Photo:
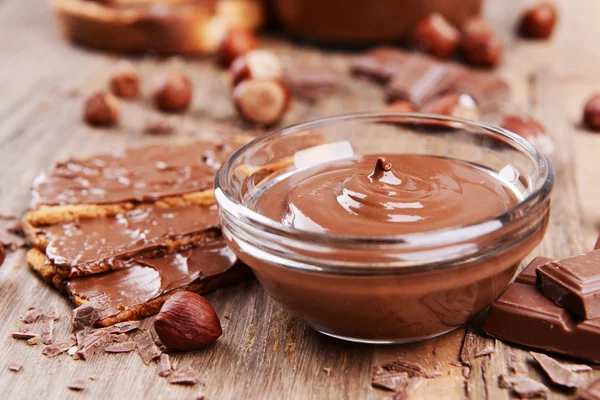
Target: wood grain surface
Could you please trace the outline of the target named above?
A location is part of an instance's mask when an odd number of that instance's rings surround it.
[[[370,388],[372,365],[399,358],[441,371],[442,377],[426,380],[410,399],[510,399],[510,392],[497,387],[497,378],[517,361],[527,365],[530,376],[548,383],[526,350],[478,335],[476,328],[458,329],[439,338],[409,345],[375,346],[346,343],[320,335],[275,304],[254,280],[208,295],[222,321],[224,334],[217,344],[205,350],[171,356],[176,367],[189,365],[200,372],[206,387],[184,387],[171,385],[157,375],[155,365],[145,366],[137,354],[100,355],[88,361],[75,361],[66,356],[49,359],[41,354],[42,346],[30,346],[9,337],[27,306],[56,304],[61,312],[56,334],[59,340],[69,337],[70,303],[31,274],[24,261],[24,251],[10,253],[0,271],[0,399],[167,398],[193,399],[204,393],[208,399],[390,399],[391,393]],[[179,132],[167,137],[153,137],[142,133],[143,124],[155,113],[147,100],[122,102],[123,120],[118,129],[92,129],[81,122],[82,102],[88,92],[105,87],[107,79],[119,58],[68,44],[57,32],[49,6],[42,0],[0,0],[0,214],[20,215],[28,208],[30,183],[38,171],[57,160],[154,141],[164,143],[198,137],[217,137],[254,129],[238,121],[230,101],[227,77],[210,58],[191,60],[146,57],[133,59],[143,75],[145,94],[151,86],[153,77],[171,65],[185,65],[195,84],[195,97],[191,111],[175,118]],[[507,40],[507,57],[500,70],[513,87],[513,98],[506,111],[530,112],[544,123],[557,143],[558,151],[552,160],[557,169],[550,226],[544,241],[534,254],[560,258],[591,249],[600,228],[600,136],[586,131],[579,124],[583,102],[587,96],[600,88],[600,46],[600,3],[596,0],[554,0],[561,6],[560,23],[554,39],[548,42],[521,41],[514,36],[514,25],[524,2],[517,0],[487,0],[485,13]],[[264,44],[281,55],[285,63],[327,65],[344,76],[341,88],[315,105],[296,100],[282,125],[330,115],[383,108],[382,89],[369,82],[350,78],[347,71],[352,54],[315,48],[275,38],[264,38]],[[76,378],[86,379],[85,391],[72,392],[66,386]],[[463,377],[463,368],[449,363],[460,360],[470,364],[470,378]],[[477,352],[490,345],[496,346],[493,355],[473,358]],[[7,370],[9,362],[22,362],[23,368],[18,374]],[[569,393],[553,390],[552,399],[568,398]],[[600,378],[599,369],[587,376]]]

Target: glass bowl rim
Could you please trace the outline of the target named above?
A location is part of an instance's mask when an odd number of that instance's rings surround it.
[[[300,235],[305,240],[332,243],[363,243],[367,244],[378,243],[392,244],[397,243],[425,243],[435,245],[439,239],[459,230],[472,230],[498,220],[505,220],[509,215],[513,215],[517,210],[543,203],[550,194],[554,183],[554,171],[547,157],[536,150],[532,144],[520,136],[508,130],[482,122],[435,114],[386,112],[367,112],[365,113],[352,113],[326,117],[287,126],[262,135],[241,147],[227,160],[222,164],[214,180],[214,190],[217,203],[222,210],[231,213],[231,207],[235,208],[234,213],[256,226],[273,233],[296,238]],[[370,236],[308,231],[286,226],[254,211],[247,207],[231,195],[227,177],[234,162],[250,148],[281,134],[291,134],[349,121],[382,122],[385,118],[396,118],[415,119],[414,123],[425,122],[442,122],[449,125],[456,124],[491,133],[495,136],[504,138],[514,148],[532,158],[540,174],[538,180],[544,180],[531,193],[509,209],[486,218],[469,224],[446,227],[430,231],[397,235],[384,235]],[[490,233],[484,227],[483,233]],[[445,239],[444,244],[450,244]]]

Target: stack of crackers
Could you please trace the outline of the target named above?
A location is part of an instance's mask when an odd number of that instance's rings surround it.
[[[221,236],[218,213],[212,188],[215,175],[221,164],[236,150],[248,141],[248,137],[236,137],[218,142],[202,141],[173,145],[155,145],[82,159],[73,159],[57,164],[50,170],[39,175],[34,182],[31,208],[22,221],[23,229],[34,247],[27,254],[28,265],[48,283],[67,295],[78,306],[101,298],[104,305],[96,323],[103,327],[120,322],[139,319],[157,312],[169,296],[181,289],[203,293],[237,282],[249,275],[249,269],[239,263]]]

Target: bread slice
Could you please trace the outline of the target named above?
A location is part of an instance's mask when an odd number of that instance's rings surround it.
[[[51,0],[62,32],[69,39],[84,45],[108,51],[133,53],[146,52],[153,52],[161,54],[206,55],[217,50],[228,28],[233,27],[243,27],[255,29],[264,22],[264,13],[261,0],[225,0],[221,5],[212,0],[183,1],[179,0],[107,0],[101,1],[79,0]]]

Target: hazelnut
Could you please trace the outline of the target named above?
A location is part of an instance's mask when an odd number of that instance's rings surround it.
[[[109,93],[103,91],[101,92],[96,92],[87,99],[84,106],[84,118],[89,124],[107,126],[114,125],[118,122],[119,116],[119,103],[116,97]]]
[[[160,77],[156,83],[153,93],[154,102],[157,108],[164,111],[180,111],[189,107],[192,98],[193,90],[191,81],[187,75],[178,70],[172,70]]]
[[[592,130],[596,131],[600,131],[600,94],[595,94],[589,98],[585,105],[584,109],[583,118],[584,123]]]
[[[247,79],[274,80],[279,80],[283,79],[283,69],[279,59],[275,54],[265,50],[253,50],[235,59],[231,66],[232,78],[232,84],[234,88],[237,84]]]
[[[257,48],[259,43],[257,38],[251,30],[245,29],[233,29],[228,32],[219,49],[218,54],[220,64],[226,67],[229,67],[235,59]]]
[[[463,34],[460,46],[463,56],[466,62],[474,66],[485,67],[494,67],[500,63],[503,57],[504,49],[504,44],[501,38],[497,35],[489,24],[478,18],[473,18],[463,25]]]
[[[404,100],[398,100],[386,106],[385,111],[388,112],[416,112],[417,108],[412,102]]]
[[[549,3],[544,3],[528,9],[522,16],[519,26],[519,33],[524,37],[538,39],[545,39],[550,37],[554,30],[558,16],[558,11],[555,6]]]
[[[554,151],[554,144],[551,138],[547,133],[544,127],[537,121],[531,117],[526,115],[508,115],[504,117],[499,126],[504,129],[508,130],[522,137],[531,143],[540,151],[546,154],[552,154]]]
[[[443,59],[448,59],[455,53],[460,40],[460,32],[453,26],[439,13],[433,13],[418,22],[413,31],[410,37],[410,41],[412,46],[417,49],[433,55],[438,58]]]
[[[449,93],[435,98],[424,104],[420,111],[424,113],[434,114],[438,114],[456,117],[474,120],[479,120],[479,112],[475,102],[472,97],[466,94]]]
[[[233,92],[233,100],[237,110],[248,122],[264,125],[272,125],[281,120],[288,108],[290,95],[286,86],[281,81],[275,80],[252,79],[243,81],[236,86]]]
[[[197,293],[181,291],[172,295],[163,305],[154,322],[154,328],[162,344],[171,350],[192,350],[202,348],[216,341],[222,335],[222,329],[217,315],[208,301]]]
[[[132,64],[128,62],[123,62],[118,65],[116,70],[110,80],[110,86],[112,93],[119,97],[126,98],[132,98],[138,95],[140,87],[140,75]]]

